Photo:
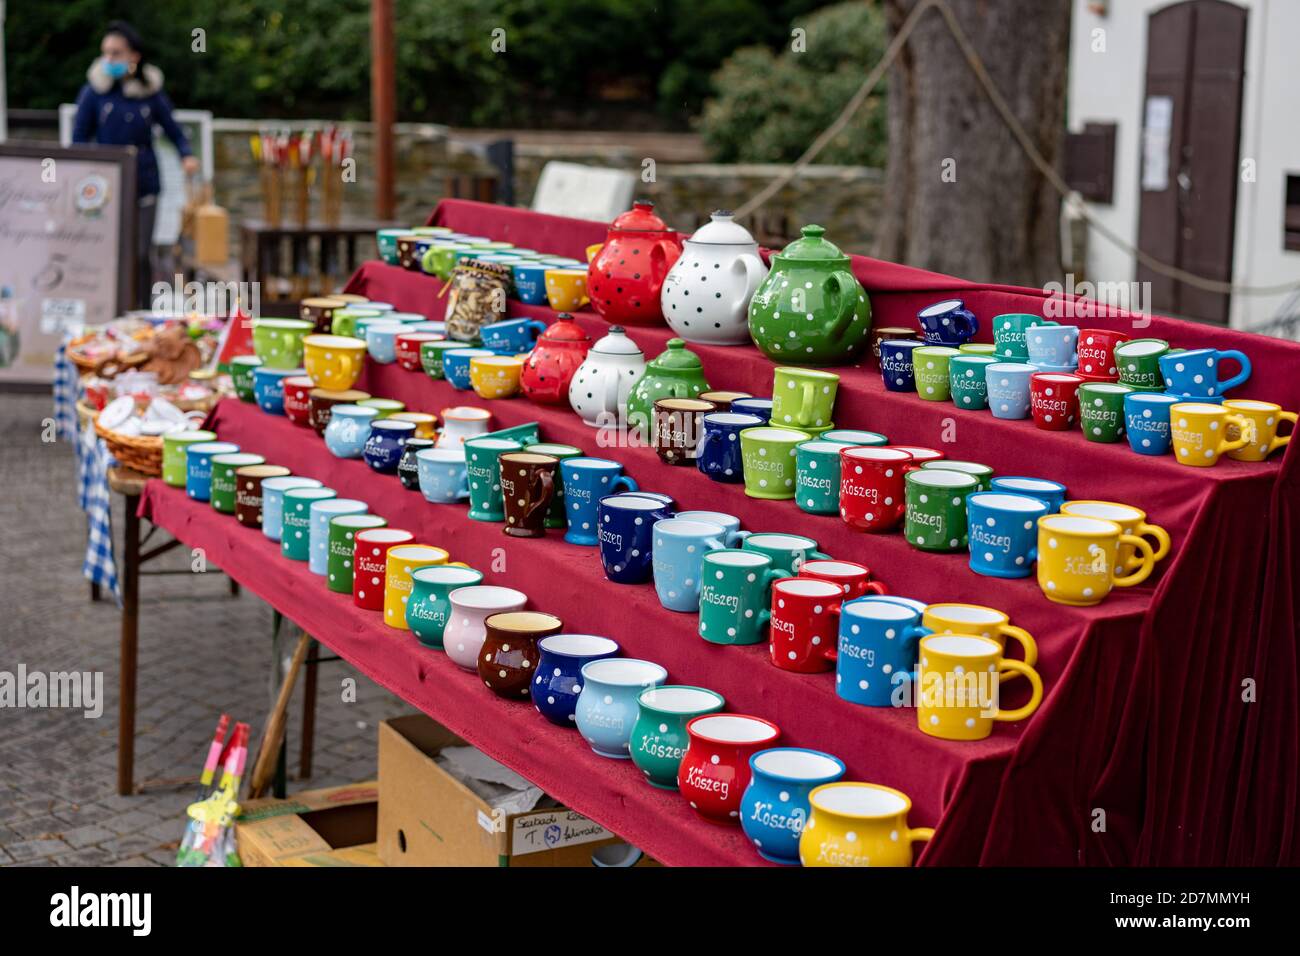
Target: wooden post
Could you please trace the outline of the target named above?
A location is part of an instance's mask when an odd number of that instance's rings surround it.
[[[371,0],[371,102],[373,133],[373,149],[375,168],[375,216],[381,220],[392,220],[395,214],[393,122],[395,122],[395,57],[393,0]]]
[[[140,547],[138,507],[139,496],[127,494],[125,498],[124,552],[121,578],[122,604],[120,627],[119,683],[118,793],[123,796],[134,794],[134,747],[138,654],[138,618]]]

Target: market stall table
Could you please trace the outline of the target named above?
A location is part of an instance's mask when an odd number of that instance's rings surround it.
[[[783,728],[785,742],[828,750],[846,759],[850,777],[895,785],[912,796],[917,824],[939,827],[922,863],[1273,863],[1294,858],[1295,706],[1295,459],[1194,469],[1107,445],[885,391],[872,364],[841,372],[837,424],[883,431],[895,442],[941,447],[952,457],[985,461],[1001,473],[1061,479],[1074,497],[1122,500],[1142,508],[1173,535],[1175,550],[1147,586],[1117,593],[1094,609],[1047,603],[1033,581],[980,578],[967,569],[964,556],[914,552],[898,535],[860,536],[836,519],[807,515],[789,502],[758,502],[687,469],[666,467],[646,448],[601,448],[596,434],[564,408],[540,408],[522,400],[486,402],[395,366],[370,366],[361,387],[428,411],[463,403],[489,406],[501,427],[537,419],[545,440],[576,443],[592,454],[620,459],[643,487],[673,494],[681,508],[709,508],[738,514],[748,529],[806,533],[835,557],[865,560],[895,592],[930,601],[967,601],[999,607],[1037,637],[1047,698],[1037,714],[978,743],[943,742],[918,733],[913,712],[857,707],[835,697],[832,677],[791,675],[767,664],[765,647],[716,648],[695,636],[695,617],[663,610],[651,589],[606,583],[596,553],[559,540],[517,541],[449,506],[433,506],[360,462],[335,460],[312,432],[233,401],[222,402],[211,419],[221,436],[370,503],[372,510],[486,572],[502,547],[507,566],[490,580],[521,588],[571,628],[610,634],[630,653],[663,663],[673,680],[709,686],[726,696],[730,710],[767,716]],[[596,758],[590,773],[572,774],[574,751],[586,758],[580,737],[552,729],[525,705],[505,705],[445,659],[325,591],[317,578],[310,589],[254,536],[154,482],[148,487],[142,509],[179,536],[219,549],[224,567],[367,674],[552,793],[667,862],[758,862],[745,846],[720,858],[718,831],[658,799],[630,768]],[[910,324],[916,309],[948,293],[961,294],[979,315],[1043,309],[1041,293],[976,285],[871,260],[854,259],[855,270],[871,294],[877,324]],[[445,201],[431,221],[551,251],[572,252],[603,237],[600,225]],[[1300,351],[1292,345],[1154,317],[1142,334],[1250,350],[1257,373],[1241,394],[1300,406],[1300,383],[1284,376]],[[431,315],[438,315],[437,279],[368,262],[348,289]],[[767,393],[772,366],[753,349],[694,346],[714,387]],[[668,329],[631,330],[649,358],[661,351]],[[1240,703],[1239,681],[1253,675],[1269,684],[1257,703]],[[595,337],[607,326],[585,313],[578,320]],[[552,318],[548,309],[515,305],[514,313]],[[1112,327],[1132,320],[1103,317],[1080,324]],[[1105,811],[1105,832],[1094,830],[1097,808]]]

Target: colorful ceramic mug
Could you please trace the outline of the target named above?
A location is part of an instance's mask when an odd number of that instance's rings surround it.
[[[1026,333],[1026,343],[1029,363],[1042,367],[1047,366],[1055,370],[1078,367],[1077,346],[1079,334],[1079,327],[1072,325],[1035,326]]]
[[[974,338],[978,331],[979,323],[974,313],[965,308],[963,301],[959,299],[948,299],[933,304],[916,313],[925,343],[931,345],[955,347]]]
[[[370,322],[365,325],[365,337],[368,353],[372,361],[381,364],[394,364],[396,360],[396,337],[406,331],[403,322],[394,319],[390,313],[383,321]]]
[[[889,444],[889,439],[883,433],[858,429],[837,429],[828,430],[819,436],[820,440],[833,442],[843,445],[868,446],[881,446]]]
[[[744,429],[740,433],[746,496],[772,500],[792,499],[795,493],[796,459],[796,446],[812,437],[807,432],[778,427],[762,426]]]
[[[444,357],[447,352],[465,348],[464,343],[454,340],[443,339],[422,342],[420,346],[420,356],[421,366],[430,379],[437,380],[444,380]]]
[[[693,718],[721,711],[726,704],[722,695],[705,688],[681,685],[665,685],[641,691],[637,699],[638,711],[629,739],[629,751],[632,762],[644,775],[649,784],[662,789],[677,790],[679,767],[686,753],[690,740],[686,727]]]
[[[520,700],[530,697],[530,685],[538,671],[540,656],[538,642],[543,638],[560,633],[562,626],[561,619],[552,614],[535,611],[509,611],[491,615],[484,621],[485,637],[477,658],[477,669],[480,680],[499,697],[511,700]]]
[[[752,415],[761,419],[764,425],[770,422],[773,405],[773,400],[769,398],[755,397],[751,396],[745,398],[732,400],[729,411],[738,414]]]
[[[816,787],[839,780],[845,772],[845,763],[830,754],[803,748],[780,747],[761,750],[750,757],[751,779],[742,796],[740,820],[743,831],[764,859],[782,865],[799,865],[799,839],[810,813],[809,794]]]
[[[990,483],[990,490],[1036,498],[1043,502],[1048,508],[1047,514],[1057,513],[1067,497],[1067,488],[1062,483],[1046,479],[1024,476],[1002,476],[993,478]]]
[[[840,507],[840,452],[845,446],[835,442],[813,440],[800,443],[796,448],[796,467],[795,500],[800,509],[811,514],[837,514]]]
[[[976,354],[959,354],[949,359],[949,385],[950,397],[956,407],[968,410],[983,410],[988,408],[988,397],[986,375],[987,368],[998,363],[994,357]]]
[[[703,557],[709,552],[726,548],[723,526],[711,522],[673,517],[659,520],[653,525],[653,579],[660,602],[667,609],[680,612],[695,613],[699,610],[702,564]]]
[[[284,379],[282,383],[283,395],[283,410],[285,415],[293,424],[305,427],[310,426],[310,394],[316,387],[309,376],[295,376]]]
[[[161,474],[165,484],[174,487],[185,487],[188,479],[188,463],[187,448],[193,445],[214,442],[218,438],[215,432],[200,430],[186,430],[163,435],[162,469]]]
[[[806,560],[828,559],[830,556],[819,550],[815,539],[800,535],[775,532],[752,533],[744,539],[743,549],[766,554],[773,559],[773,568],[787,571],[795,575]]]
[[[264,456],[243,452],[235,452],[215,455],[211,456],[211,477],[209,499],[213,510],[223,514],[235,514],[237,486],[235,473],[239,468],[256,465],[262,465],[266,463]]]
[[[843,601],[854,600],[869,593],[880,595],[886,594],[888,590],[883,582],[874,579],[871,569],[866,565],[857,562],[827,559],[819,559],[805,562],[800,566],[797,577],[807,577],[830,582],[840,587]]]
[[[312,322],[295,319],[271,318],[260,318],[253,321],[252,337],[254,349],[262,368],[283,370],[298,369],[303,366],[303,339],[314,331],[314,326]]]
[[[424,448],[415,454],[419,489],[429,503],[445,504],[458,503],[468,498],[469,492],[465,452],[463,448],[448,449],[438,448]]]
[[[1224,453],[1245,447],[1250,442],[1247,433],[1250,428],[1250,420],[1222,406],[1200,402],[1172,404],[1170,411],[1172,445],[1176,459],[1181,464],[1202,467],[1214,466]],[[1229,426],[1237,426],[1236,439],[1229,436]]]
[[[638,659],[612,657],[589,661],[580,670],[582,686],[575,707],[575,725],[594,752],[601,756],[616,759],[630,759],[630,736],[639,711],[638,699],[643,691],[667,683],[667,671],[656,663]]]
[[[756,644],[763,640],[771,614],[771,584],[786,575],[786,569],[774,569],[772,556],[745,549],[723,549],[706,553],[702,559],[698,635],[711,643],[724,645],[737,644],[743,645]]]
[[[576,312],[590,302],[587,290],[587,270],[583,268],[547,268],[544,273],[547,301],[553,310],[561,312]]]
[[[323,436],[327,447],[331,453],[340,458],[361,458],[375,421],[380,413],[375,409],[357,404],[336,404],[331,409],[330,418]]]
[[[335,335],[309,335],[303,339],[304,363],[307,373],[316,387],[339,391],[352,389],[362,372],[368,344],[361,339]]]
[[[941,470],[961,472],[972,476],[977,479],[979,491],[986,491],[990,489],[994,473],[993,467],[977,462],[947,459],[942,459],[922,463],[921,468],[928,470]]]
[[[1059,510],[1061,514],[1075,515],[1112,521],[1119,524],[1124,534],[1154,539],[1153,560],[1159,562],[1169,555],[1172,540],[1164,528],[1148,522],[1146,512],[1133,506],[1118,502],[1092,500],[1066,501]],[[1131,545],[1121,544],[1117,554],[1118,565],[1126,571],[1135,570],[1141,563]]]
[[[308,567],[312,573],[322,576],[328,576],[330,522],[336,517],[367,514],[369,508],[364,501],[336,497],[312,502],[309,509],[309,550]]]
[[[950,360],[961,354],[956,348],[942,345],[927,345],[913,350],[913,365],[917,396],[929,401],[948,401],[951,396],[950,385]]]
[[[480,584],[484,577],[481,571],[459,565],[443,564],[417,568],[411,572],[412,590],[406,605],[406,619],[409,628],[423,646],[438,650],[443,650],[443,636],[451,613],[450,594],[455,590]]]
[[[527,595],[512,588],[481,584],[461,587],[452,590],[448,597],[451,609],[443,635],[443,647],[449,659],[458,666],[468,671],[477,672],[477,663],[486,633],[485,621],[494,614],[522,610],[527,602]]]
[[[387,474],[395,473],[403,453],[406,441],[414,436],[417,427],[415,423],[386,418],[371,421],[370,430],[363,449],[363,457],[367,464],[376,472]]]
[[[702,416],[702,433],[695,449],[696,455],[695,459],[698,469],[712,480],[725,483],[741,483],[744,479],[742,447],[739,438],[741,431],[764,426],[765,421],[758,416],[734,412],[714,412]]]
[[[309,402],[308,423],[322,438],[330,420],[334,406],[341,404],[353,404],[371,397],[368,393],[356,389],[340,391],[321,389],[317,388],[309,393]]]
[[[931,840],[934,829],[910,827],[907,820],[912,804],[906,795],[895,789],[870,783],[836,782],[817,787],[809,795],[809,815],[799,841],[799,860],[804,867],[910,867],[913,860],[912,843]]]
[[[1132,391],[1123,397],[1127,439],[1131,449],[1142,455],[1163,455],[1170,452],[1172,445],[1170,430],[1170,409],[1181,402],[1180,398],[1162,393],[1143,391]]]
[[[914,392],[916,388],[913,360],[914,350],[924,344],[914,339],[894,339],[881,341],[879,349],[882,380],[886,389],[895,392]]]
[[[847,446],[840,449],[840,515],[849,526],[857,530],[871,532],[884,532],[894,529],[902,519],[906,508],[905,474],[913,465],[912,455],[900,449],[887,446]]]
[[[1240,350],[1219,350],[1208,347],[1163,354],[1157,359],[1166,391],[1189,399],[1221,397],[1229,390],[1242,384],[1250,378],[1252,367],[1249,358]],[[1239,367],[1238,373],[1225,380],[1220,378],[1219,365],[1225,358],[1235,361]]]
[[[777,367],[774,373],[771,422],[777,426],[798,429],[822,427],[831,424],[840,376],[834,373],[813,369]]]
[[[852,601],[842,607],[838,631],[836,665],[836,693],[842,699],[865,706],[904,706],[911,701],[911,682],[917,658],[917,642],[931,630],[922,624],[920,612],[900,603],[880,601]]]
[[[623,474],[623,466],[618,462],[606,459],[579,456],[561,459],[559,471],[565,491],[564,501],[567,529],[564,539],[571,543],[589,547],[597,545],[597,507],[601,497],[621,491],[636,491],[639,487],[634,480]]]
[[[1031,376],[1030,389],[1031,412],[1035,425],[1043,430],[1064,431],[1071,429],[1077,423],[1079,414],[1078,391],[1084,380],[1070,373],[1050,372],[1038,372]]]
[[[996,491],[984,491],[971,494],[967,499],[969,566],[976,573],[992,577],[1019,578],[1030,576],[1037,555],[1037,520],[1049,513],[1048,505],[1039,498]]]
[[[545,536],[545,521],[554,498],[559,460],[553,456],[528,452],[512,452],[499,455],[499,477],[502,493],[505,534],[516,537],[536,538]]]
[[[775,580],[772,586],[769,653],[772,663],[779,668],[800,673],[815,673],[833,669],[836,654],[835,635],[838,629],[842,596],[839,586],[830,582],[811,578],[792,577]]]
[[[512,439],[483,436],[465,441],[464,448],[466,454],[470,504],[469,517],[476,520],[492,522],[505,522],[504,503],[501,492],[499,459],[502,454],[522,451],[521,443]]]
[[[304,321],[310,322],[316,332],[328,332],[331,327],[335,310],[345,309],[350,304],[348,300],[327,296],[319,296],[301,300],[299,304],[299,318]]]
[[[558,634],[543,638],[538,643],[540,655],[536,674],[530,686],[534,707],[549,721],[562,727],[573,727],[576,723],[576,706],[582,687],[581,667],[592,661],[612,658],[620,653],[619,644],[606,637],[584,634]]]
[[[445,549],[427,545],[411,543],[398,545],[389,548],[385,557],[383,620],[386,625],[401,630],[409,630],[406,618],[406,608],[413,586],[411,573],[418,568],[448,563],[449,555]]]
[[[1030,384],[1032,375],[1037,373],[1037,367],[1025,363],[999,362],[985,366],[987,402],[989,408],[995,418],[1014,420],[1027,418],[1030,413]]]
[[[236,469],[234,477],[236,485],[235,500],[235,513],[237,520],[242,526],[261,529],[263,517],[262,483],[267,479],[290,477],[290,470],[282,466],[256,464]]]
[[[1274,452],[1285,447],[1291,440],[1292,434],[1278,436],[1278,430],[1281,422],[1291,422],[1293,433],[1297,422],[1297,413],[1285,411],[1277,404],[1255,400],[1229,400],[1224,403],[1225,410],[1247,420],[1251,426],[1241,433],[1248,441],[1240,448],[1229,451],[1229,457],[1241,461],[1263,461]],[[1229,437],[1232,438],[1233,425],[1229,425]]]
[[[738,824],[742,797],[751,779],[750,759],[757,751],[769,748],[780,736],[780,729],[769,721],[753,716],[737,714],[710,714],[693,718],[685,724],[690,742],[678,768],[678,790],[694,810],[707,820],[717,823]]]
[[[997,642],[1005,656],[1007,641],[1012,639],[1022,647],[1021,657],[1026,665],[1034,667],[1038,659],[1037,643],[1028,631],[1010,623],[1010,617],[1002,611],[986,606],[962,603],[940,603],[928,605],[923,612],[922,625],[937,634],[963,634],[977,636]],[[1000,675],[1000,680],[1005,681],[1019,676],[1017,671],[1006,671]]]
[[[670,465],[695,465],[697,449],[704,431],[703,420],[707,414],[714,411],[716,406],[709,402],[688,398],[665,398],[654,402],[651,420],[651,444],[661,461]]]
[[[282,536],[284,495],[287,491],[296,488],[319,488],[324,486],[319,480],[302,476],[289,476],[265,479],[261,485],[262,503],[262,533],[271,540],[279,542]]]
[[[597,505],[597,530],[601,559],[607,578],[617,583],[632,584],[648,582],[653,577],[653,526],[657,521],[672,516],[673,507],[661,500],[632,493],[602,496]]]
[[[317,501],[332,499],[338,496],[334,490],[326,487],[302,487],[285,490],[283,500],[282,525],[280,543],[282,556],[291,560],[306,562],[310,559],[311,507]]]
[[[305,374],[302,368],[283,369],[273,368],[263,365],[253,371],[255,400],[260,410],[267,414],[284,415],[284,380]]]
[[[446,381],[454,388],[461,390],[469,390],[472,386],[471,362],[475,359],[494,357],[495,353],[485,349],[475,348],[461,348],[453,350],[449,350],[443,353],[443,370]]]
[[[1080,330],[1077,346],[1078,365],[1075,373],[1089,382],[1107,381],[1114,382],[1118,380],[1119,372],[1114,352],[1115,347],[1129,340],[1128,336],[1117,331],[1090,328]]]
[[[1100,443],[1111,443],[1119,441],[1125,430],[1124,400],[1126,395],[1134,393],[1130,387],[1110,382],[1085,382],[1078,390],[1081,430],[1087,440]]]
[[[485,399],[503,399],[512,397],[520,393],[523,359],[513,356],[491,354],[471,357],[469,365],[470,370],[469,375],[471,384],[476,394]]]
[[[1041,326],[1055,326],[1057,323],[1033,314],[1017,313],[1009,313],[996,316],[992,321],[995,350],[996,356],[1010,362],[1025,363],[1029,357],[1026,336],[1030,329]]]
[[[1053,602],[1076,606],[1090,606],[1100,603],[1114,587],[1131,587],[1147,580],[1154,567],[1154,551],[1144,538],[1124,534],[1120,525],[1112,521],[1072,515],[1056,514],[1039,519],[1037,580],[1044,594]],[[1126,544],[1135,548],[1136,566],[1129,574],[1119,562],[1119,547]]]
[[[921,639],[917,686],[914,694],[919,729],[930,736],[951,740],[979,740],[989,737],[995,722],[1019,722],[1033,714],[1041,702],[1043,693],[1041,677],[1032,666],[1018,660],[1004,659],[1001,645],[995,640],[967,634],[933,634]],[[1020,673],[1027,678],[1030,686],[1030,699],[1023,706],[1010,710],[999,707],[1001,681],[1008,672]]]
[[[385,579],[387,572],[387,553],[391,548],[415,543],[412,532],[401,529],[383,527],[356,532],[353,562],[353,603],[360,608],[375,611],[382,611],[384,607],[385,589]]]
[[[329,522],[327,538],[326,584],[330,591],[352,595],[354,582],[355,537],[358,532],[385,527],[388,522],[380,516],[363,513],[351,513],[333,517]]]
[[[512,354],[529,351],[534,347],[540,334],[546,331],[546,323],[535,319],[523,318],[513,318],[502,321],[486,324],[479,329],[483,347],[506,354]]]
[[[230,381],[235,387],[235,392],[241,402],[250,402],[258,400],[253,393],[253,371],[261,366],[262,360],[255,355],[236,355],[230,362]]]
[[[1115,346],[1114,353],[1118,366],[1118,382],[1140,391],[1160,391],[1164,388],[1159,363],[1159,358],[1169,352],[1169,343],[1164,340],[1152,338],[1141,338],[1121,343]]]
[[[424,323],[413,323],[395,337],[395,352],[398,363],[404,370],[418,372],[423,370],[421,352],[424,345],[440,341],[447,341],[445,335],[426,328]]]
[[[545,517],[545,527],[549,529],[567,529],[565,484],[562,470],[557,468],[554,478],[555,488],[551,505]],[[584,457],[581,449],[576,446],[551,442],[538,442],[525,445],[523,450],[530,453],[546,455],[556,458],[560,463],[572,458]]]
[[[966,496],[980,488],[978,477],[959,471],[932,469],[917,469],[905,474],[906,512],[904,522],[904,532],[908,543],[921,550],[936,552],[963,551],[967,546]]]

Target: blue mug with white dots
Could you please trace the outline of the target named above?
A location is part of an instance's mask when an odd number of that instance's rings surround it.
[[[1023,476],[1002,476],[991,479],[988,490],[1017,495],[1023,495],[1039,499],[1048,507],[1048,514],[1057,514],[1067,498],[1067,487],[1062,483],[1042,478]]]
[[[284,416],[284,382],[285,378],[305,375],[305,369],[274,369],[261,366],[253,370],[253,391],[257,405],[264,413]]]
[[[238,453],[241,447],[235,443],[217,441],[191,444],[185,448],[186,460],[186,494],[192,499],[205,502],[210,500],[212,465],[211,459],[217,455]]]
[[[702,562],[706,553],[727,548],[723,525],[707,521],[670,517],[656,522],[653,528],[653,579],[660,602],[666,609],[687,613],[699,612]]]
[[[916,388],[912,360],[912,350],[925,344],[918,340],[908,340],[897,339],[880,341],[880,365],[883,383],[887,390],[898,392],[915,392]]]
[[[537,642],[540,655],[535,676],[529,690],[536,710],[552,723],[566,727],[575,727],[575,710],[582,687],[581,672],[583,666],[591,661],[614,657],[620,654],[620,646],[610,638],[595,635],[562,633],[546,637]]]
[[[1222,398],[1225,392],[1244,383],[1251,375],[1252,367],[1248,357],[1239,350],[1217,350],[1210,347],[1169,353],[1159,356],[1158,363],[1166,391],[1196,401],[1214,397]],[[1225,380],[1219,379],[1219,364],[1224,359],[1235,360],[1239,366],[1237,374]]]
[[[841,608],[836,665],[836,693],[843,699],[866,706],[900,706],[911,701],[911,689],[903,685],[913,680],[920,638],[932,632],[921,624],[922,612],[901,603],[859,600],[844,603]]]
[[[962,299],[948,299],[933,304],[918,312],[917,317],[922,332],[923,344],[956,347],[974,338],[979,328],[979,322],[975,314],[965,307]]]
[[[730,403],[729,411],[738,414],[751,415],[759,418],[763,424],[769,423],[772,414],[773,402],[772,398],[749,397],[735,399]]]
[[[1048,505],[1038,498],[999,491],[975,492],[967,497],[969,565],[977,574],[1005,578],[1020,578],[1029,576],[1037,556],[1037,520],[1048,514]]]
[[[1030,414],[1030,387],[1032,375],[1039,371],[1036,366],[1020,362],[995,362],[985,366],[984,370],[986,386],[987,405],[995,418],[1010,420],[1026,419]]]
[[[1124,395],[1125,432],[1131,449],[1140,454],[1154,456],[1167,454],[1171,451],[1170,412],[1172,405],[1185,401],[1182,396],[1162,393],[1136,391]]]
[[[801,834],[809,813],[809,794],[815,787],[841,779],[847,769],[840,759],[824,752],[802,748],[780,747],[759,751],[749,758],[751,778],[741,799],[740,820],[743,832],[764,859],[783,865],[798,865],[800,861],[798,847]]]
[[[565,490],[565,514],[567,525],[564,540],[570,543],[590,547],[597,545],[597,510],[601,498],[622,491],[638,491],[638,485],[635,480],[623,473],[623,465],[616,461],[592,457],[580,456],[561,460],[560,465],[561,481]]]
[[[702,433],[696,447],[696,463],[699,471],[715,481],[726,483],[741,483],[744,479],[743,463],[739,433],[746,428],[763,426],[766,420],[759,416],[732,411],[707,413],[702,419]]]

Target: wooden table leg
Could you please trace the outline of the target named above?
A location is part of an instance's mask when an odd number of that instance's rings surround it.
[[[133,774],[138,652],[138,620],[140,548],[140,523],[137,513],[139,495],[125,495],[125,526],[121,588],[123,605],[121,614],[118,767],[118,794],[129,795],[134,792]]]
[[[312,640],[305,663],[303,709],[300,744],[299,769],[298,779],[304,780],[311,778],[314,746],[314,726],[317,696],[317,673],[320,654],[318,641]]]

